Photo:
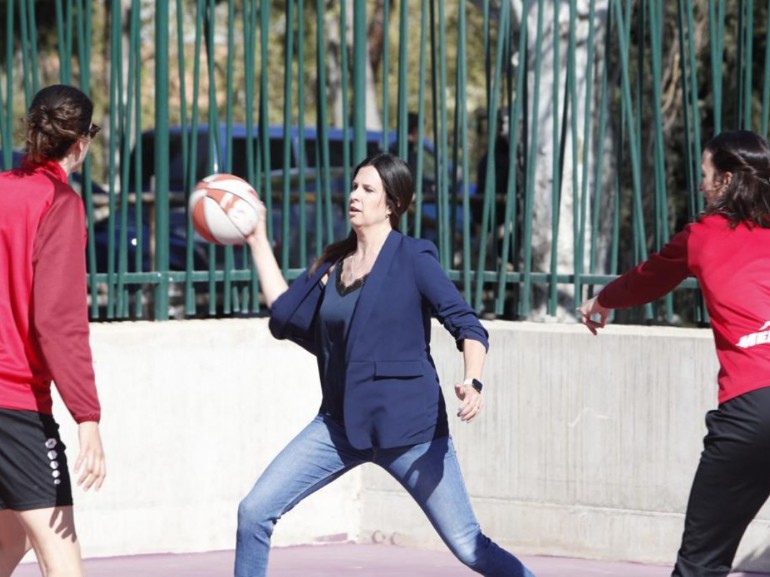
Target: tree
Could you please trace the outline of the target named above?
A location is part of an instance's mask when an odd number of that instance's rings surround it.
[[[600,123],[599,94],[605,59],[603,49],[609,0],[573,2],[566,0],[549,0],[523,3],[519,0],[511,0],[514,32],[525,37],[525,54],[513,53],[513,75],[521,65],[526,67],[526,94],[521,95],[525,102],[519,122],[521,142],[518,146],[525,158],[526,178],[524,227],[531,226],[531,252],[524,251],[523,271],[548,273],[551,277],[548,292],[536,285],[531,300],[525,284],[520,315],[536,320],[550,315],[562,319],[574,317],[575,285],[555,284],[555,274],[587,271],[604,272],[608,243],[602,240],[592,249],[579,250],[584,239],[607,237],[591,230],[591,219],[584,216],[608,203],[609,196],[600,193],[612,179],[612,139],[609,131],[605,132],[601,143],[596,143]],[[598,226],[606,232],[609,222],[605,216]],[[596,163],[602,161],[601,175],[595,174]],[[554,297],[546,304],[547,292]]]

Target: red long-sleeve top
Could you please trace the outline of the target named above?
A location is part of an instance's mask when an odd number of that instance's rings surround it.
[[[86,276],[84,252],[86,239],[85,215],[81,199],[69,185],[66,173],[57,162],[33,164],[25,160],[21,168],[0,173],[0,407],[17,410],[30,410],[48,414],[52,413],[51,384],[52,380],[76,422],[100,421],[100,406],[96,390],[89,336]]]
[[[740,225],[732,229],[725,217],[713,215],[689,225],[672,239],[662,250],[609,284],[598,295],[599,304],[611,308],[621,308],[641,305],[661,297],[673,289],[688,276],[695,276],[700,284],[710,317],[720,368],[718,378],[720,403],[759,388],[770,386],[770,229]]]

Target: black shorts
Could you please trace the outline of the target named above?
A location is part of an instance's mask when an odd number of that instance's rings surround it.
[[[0,409],[0,510],[7,509],[19,511],[72,505],[72,495],[71,482],[65,454],[65,446],[60,439],[58,431],[59,427],[52,416],[30,411]]]

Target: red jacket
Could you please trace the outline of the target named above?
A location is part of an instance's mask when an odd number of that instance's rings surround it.
[[[61,166],[53,161],[36,166],[25,161],[20,169],[0,173],[0,408],[52,413],[50,386],[53,379],[65,404],[76,422],[100,420],[100,407],[96,390],[89,338],[85,257],[86,228],[82,200],[68,184],[67,176]]]
[[[673,289],[688,276],[695,276],[700,284],[710,317],[720,368],[718,379],[720,403],[750,391],[770,385],[770,229],[740,225],[732,230],[723,216],[708,216],[688,226],[671,240],[661,251],[606,286],[598,296],[599,303],[605,307],[618,308],[637,306],[657,299]]]

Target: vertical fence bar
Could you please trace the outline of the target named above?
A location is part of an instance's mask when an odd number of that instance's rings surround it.
[[[341,53],[340,57],[341,73],[341,92],[343,141],[343,178],[345,185],[344,203],[343,206],[347,207],[349,199],[351,176],[351,145],[350,136],[349,93],[350,71],[348,55],[348,21],[347,8],[348,2],[345,0],[340,2],[340,25]]]
[[[541,75],[542,43],[544,20],[544,0],[538,0],[538,9],[535,45],[534,81],[531,88],[532,98],[531,108],[524,113],[530,115],[532,122],[529,128],[529,145],[527,155],[526,193],[524,215],[524,238],[528,239],[524,248],[523,277],[521,304],[521,316],[528,316],[531,310],[532,276],[532,233],[535,175],[535,170],[538,158],[539,108],[539,99]],[[525,6],[529,5],[528,1]]]
[[[740,36],[741,40],[739,44],[741,48],[740,53],[742,57],[739,61],[738,69],[740,76],[743,98],[740,105],[742,120],[738,126],[750,131],[752,127],[753,64],[754,22],[754,0],[742,0],[741,5],[741,16],[740,20],[741,26]]]
[[[703,198],[696,193],[700,178],[700,119],[695,71],[696,65],[693,33],[694,23],[692,8],[689,2],[685,3],[681,0],[678,0],[678,23],[680,38],[680,58],[683,69],[681,78],[683,98],[683,117],[685,132],[685,153],[687,184],[690,202],[690,216],[697,214],[703,209]]]
[[[127,194],[121,195],[121,209],[117,212],[113,175],[108,202],[109,212],[107,227],[108,232],[107,279],[107,290],[106,315],[108,319],[118,318],[125,312],[124,305],[123,283],[125,278],[127,255]],[[110,68],[109,91],[110,101],[116,103],[122,100],[122,64],[121,25],[122,16],[119,2],[112,2],[112,9],[113,13],[110,29],[110,46],[114,64]],[[114,137],[119,131],[118,119],[120,115],[112,114],[109,121],[110,149],[109,170],[111,175],[116,174]],[[118,271],[115,270],[115,250],[116,220],[120,217],[120,240],[118,248]]]
[[[134,265],[135,271],[144,271],[143,260],[143,255],[146,245],[150,239],[146,239],[141,227],[143,210],[142,179],[143,160],[141,131],[143,117],[142,112],[142,68],[137,58],[134,65],[134,106],[133,131],[135,139],[135,145],[134,152],[135,156],[134,179],[135,206],[134,207],[135,223],[140,223],[137,227],[140,232],[137,236],[135,251]],[[137,56],[140,52],[142,24],[139,17],[138,0],[134,0],[132,15],[130,38],[131,53]],[[139,318],[143,317],[144,301],[144,293],[142,285],[137,285],[134,294],[134,307],[135,315]]]
[[[484,282],[484,273],[486,269],[487,253],[487,238],[492,245],[496,245],[496,236],[494,214],[496,199],[496,161],[497,132],[499,109],[499,96],[501,92],[503,61],[506,34],[508,29],[507,22],[510,9],[505,2],[501,7],[496,45],[493,63],[491,44],[486,50],[489,56],[489,65],[487,70],[492,72],[491,79],[488,83],[487,104],[487,156],[485,182],[485,187],[483,191],[479,191],[483,196],[481,227],[479,233],[478,259],[477,264],[478,273],[476,276],[474,308],[480,312],[483,306]]]
[[[245,113],[247,178],[264,201],[264,190],[260,189],[257,174],[257,151],[259,147],[256,140],[258,133],[254,125],[254,103],[256,95],[255,77],[256,71],[256,33],[258,26],[256,0],[247,0],[244,4],[244,16],[243,37],[244,51],[243,55],[245,71]],[[259,283],[257,274],[248,250],[244,250],[244,266],[250,270],[250,276],[248,284],[244,291],[244,298],[248,299],[244,308],[251,313],[256,313],[260,311]]]
[[[207,173],[220,173],[222,169],[222,160],[221,149],[223,142],[217,106],[217,68],[215,48],[215,40],[216,0],[207,0],[205,7],[203,27],[206,57],[208,84],[207,135],[208,160]],[[208,254],[208,269],[209,315],[215,315],[217,303],[217,286],[215,274],[217,258],[217,254],[220,249],[212,243],[207,246]],[[197,139],[197,133],[190,136]],[[193,178],[197,178],[196,174]]]
[[[113,2],[111,14],[110,55],[113,63],[110,67],[110,85],[111,105],[116,112],[110,116],[108,135],[108,156],[109,174],[108,185],[110,197],[115,197],[116,179],[118,172],[118,151],[120,147],[121,138],[127,133],[124,121],[125,109],[125,85],[122,42],[123,16],[120,2]],[[128,245],[127,234],[127,204],[128,194],[121,194],[121,251],[118,264],[115,311],[117,318],[124,318],[128,315],[129,305],[129,293],[126,289],[127,279],[127,249]],[[128,139],[122,139],[126,143],[124,159],[129,159]],[[133,60],[133,55],[129,55],[129,70]],[[110,214],[110,220],[114,222],[115,216]],[[83,179],[90,184],[90,178]],[[92,25],[89,18],[88,29]],[[92,58],[89,53],[88,62]],[[88,32],[87,37],[92,37]]]
[[[356,164],[366,157],[366,81],[367,51],[366,16],[366,0],[354,0],[353,7],[353,130],[354,134],[353,151],[353,163]]]
[[[300,244],[299,267],[305,269],[308,263],[307,246],[307,211],[306,192],[307,188],[305,175],[307,162],[306,155],[305,102],[305,80],[304,76],[305,64],[304,1],[298,0],[297,36],[298,40],[297,57],[297,92],[298,104],[297,109],[298,143],[297,147],[299,172],[298,180],[299,230]],[[318,200],[316,194],[315,211],[318,212]]]
[[[22,63],[22,67],[25,72],[22,77],[22,82],[27,103],[30,103],[34,94],[33,85],[33,75],[37,72],[33,67],[34,61],[30,55],[31,47],[34,39],[30,38],[32,32],[29,23],[27,5],[23,0],[20,0],[19,18],[20,20],[20,39]]]
[[[192,159],[198,159],[199,135],[200,103],[200,90],[193,90],[191,117],[188,130],[186,119],[182,119],[182,132],[181,137],[183,141],[187,141],[186,147],[190,161],[186,167],[185,180],[189,189],[197,177],[197,160],[193,162]],[[204,21],[206,17],[206,0],[197,0],[194,36],[193,67],[193,87],[201,86],[202,56],[202,47],[204,40]],[[209,298],[209,311],[211,311],[214,292],[214,285],[211,278],[209,278],[208,290]],[[193,261],[193,248],[192,243],[188,243],[186,250],[186,261]],[[193,238],[192,225],[189,221],[186,228],[188,238]],[[209,247],[208,254],[210,258],[213,253],[213,247]]]
[[[560,54],[561,28],[559,24],[559,12],[562,4],[553,4],[553,30],[551,38],[553,45],[553,86],[551,87],[553,102],[551,109],[551,145],[553,152],[551,169],[553,176],[551,183],[551,240],[548,282],[547,286],[548,298],[546,309],[548,315],[554,316],[556,312],[556,297],[557,293],[556,276],[556,268],[558,256],[559,236],[559,221],[561,217],[561,194],[562,162],[562,145],[563,131],[560,137],[559,130],[561,124],[559,120],[559,84],[561,80],[561,61]]]
[[[667,194],[665,172],[665,156],[664,133],[662,113],[662,46],[663,42],[661,27],[663,19],[663,9],[661,0],[652,0],[648,3],[650,11],[650,37],[653,109],[653,127],[654,150],[653,165],[654,175],[653,179],[654,189],[656,234],[655,235],[654,250],[659,251],[669,239],[668,228]],[[665,297],[665,318],[671,320],[673,314],[671,294]]]
[[[592,156],[593,144],[593,104],[594,64],[596,40],[595,36],[596,0],[590,0],[588,15],[589,24],[586,46],[587,57],[586,90],[584,104],[584,117],[583,130],[581,187],[579,197],[580,207],[575,249],[575,279],[574,288],[575,302],[578,306],[582,301],[582,275],[584,271],[585,255],[585,245],[587,230],[587,222],[589,207],[589,193],[588,189],[589,177],[589,167]],[[601,181],[594,180],[593,187],[598,196],[601,187]],[[598,236],[597,228],[591,227],[592,238]],[[593,268],[589,268],[589,272],[593,272]]]
[[[528,37],[528,30],[526,25],[522,24],[519,34],[518,59],[514,99],[509,103],[509,166],[516,168],[509,171],[509,178],[506,190],[506,196],[502,258],[503,264],[508,262],[509,252],[514,255],[514,270],[519,270],[521,265],[519,257],[523,236],[520,240],[521,229],[523,225],[519,223],[519,198],[522,189],[526,187],[526,182],[519,183],[518,158],[520,145],[524,149],[524,142],[520,142],[522,138],[521,128],[524,123],[522,117],[522,112],[525,108],[526,96],[526,64]],[[515,283],[513,299],[511,307],[515,315],[520,315],[522,311],[520,283]],[[501,268],[497,299],[500,307],[504,306],[508,275],[503,276]],[[497,314],[502,314],[502,308],[497,308]],[[508,26],[510,27],[510,11],[508,17]],[[528,11],[528,4],[524,5]]]
[[[721,132],[722,102],[722,55],[723,51],[724,13],[724,2],[717,0],[709,0],[709,25],[711,69],[712,90],[714,125],[714,129],[716,133]]]
[[[382,101],[382,136],[380,146],[383,151],[389,151],[391,143],[389,142],[390,130],[390,91],[391,87],[388,81],[391,66],[390,43],[390,32],[389,27],[391,6],[390,2],[384,2],[382,22],[383,30],[383,50],[381,67],[382,89],[381,95]]]
[[[700,130],[700,102],[698,94],[696,71],[696,54],[694,36],[695,25],[694,20],[693,7],[691,2],[686,2],[688,31],[687,38],[688,49],[687,74],[683,74],[683,78],[688,75],[690,88],[689,93],[691,100],[692,137],[689,155],[688,170],[692,185],[689,193],[695,196],[695,204],[698,208],[698,212],[702,211],[704,200],[702,194],[697,194],[697,190],[700,183],[701,135]],[[708,316],[700,292],[697,292],[697,304],[695,312],[695,318],[697,322],[707,322]]]
[[[401,0],[399,7],[399,39],[397,79],[397,148],[399,156],[407,158],[408,102],[408,57],[409,37],[408,30],[409,4],[408,0]],[[408,223],[407,213],[403,213],[400,225],[406,231]],[[414,174],[416,188],[418,175]]]
[[[60,64],[60,78],[62,83],[67,84],[71,83],[71,65],[70,56],[72,53],[72,16],[72,0],[61,0],[67,2],[64,8],[58,16],[61,18],[57,19],[58,37],[59,40],[58,45]],[[29,95],[27,95],[27,102],[29,102]]]
[[[228,0],[227,9],[227,47],[225,87],[226,100],[225,105],[225,134],[222,148],[223,152],[224,172],[229,174],[233,172],[233,112],[235,100],[234,87],[234,65],[236,52],[235,47],[235,21],[234,0]],[[232,278],[232,271],[234,267],[234,255],[232,246],[224,246],[224,257],[222,291],[222,308],[225,315],[235,311],[240,311],[237,290]],[[219,139],[220,132],[218,128],[216,133]]]
[[[321,226],[321,220],[319,219],[316,232],[316,242],[317,252],[325,244],[334,240],[334,230],[333,226],[334,210],[330,179],[330,154],[328,132],[329,120],[328,101],[326,89],[326,46],[324,40],[324,0],[317,0],[316,9],[317,13],[316,32],[317,53],[316,62],[319,76],[316,86],[316,97],[318,104],[317,126],[318,144],[318,159],[316,163],[316,179],[320,184],[320,191],[323,201],[323,212],[318,205],[318,214],[324,216],[325,227]],[[346,205],[343,205],[343,213],[346,209]]]
[[[283,128],[285,137],[283,141],[283,184],[282,189],[281,262],[283,269],[287,270],[290,266],[290,222],[291,200],[290,194],[291,138],[287,137],[291,134],[291,118],[293,87],[293,80],[292,69],[294,45],[294,24],[295,0],[289,0],[286,5],[287,9],[285,31],[286,38],[284,64],[284,91]]]
[[[501,5],[499,32],[502,42],[500,46],[501,69],[499,105],[500,112],[495,125],[501,129],[496,131],[496,139],[500,138],[503,127],[503,123],[507,123],[506,134],[508,153],[503,162],[508,163],[507,176],[504,182],[499,182],[496,175],[491,207],[490,220],[493,238],[492,249],[496,263],[496,281],[505,287],[507,283],[510,248],[509,225],[511,202],[517,199],[510,186],[515,185],[517,166],[516,150],[511,145],[510,129],[512,114],[512,47],[511,6]],[[495,316],[503,314],[507,293],[503,290],[494,292],[493,308]],[[501,200],[497,194],[500,189],[504,200],[501,206]]]
[[[13,71],[14,7],[14,2],[10,1],[5,3],[5,40],[4,44],[5,52],[4,64],[5,68],[5,101],[4,101],[0,90],[0,144],[2,148],[2,169],[9,169],[12,163],[13,121]],[[57,13],[61,10],[60,0],[56,3]]]
[[[38,65],[40,61],[38,53],[38,43],[37,30],[38,30],[35,13],[35,2],[25,2],[28,10],[28,15],[27,19],[29,27],[29,49],[32,66],[25,78],[29,75],[31,84],[31,91],[34,95],[40,88]],[[83,36],[81,36],[81,45],[86,45],[90,47],[90,26],[87,25]],[[90,25],[91,11],[83,11],[81,6],[81,19],[85,19]],[[91,72],[87,64],[91,60],[81,61],[81,70]],[[80,86],[89,87],[89,82],[82,82]]]
[[[606,136],[610,105],[609,76],[609,63],[606,59],[602,67],[599,102],[599,123],[595,147],[596,161],[593,180],[595,184],[595,191],[592,198],[592,231],[599,231],[600,223],[604,185],[602,178],[604,163],[603,145]],[[613,205],[610,209],[610,214],[613,215],[608,269],[613,272],[617,271],[618,261],[618,231],[619,209],[617,205],[618,195],[613,193],[612,199]],[[604,55],[610,54],[613,36],[612,32],[614,23],[612,7],[608,4],[604,42]],[[589,262],[589,271],[596,272],[602,269],[598,259],[599,237],[594,233],[591,238],[591,248]],[[615,170],[615,182],[619,171]]]
[[[452,226],[450,218],[449,191],[450,168],[447,131],[448,124],[446,94],[447,79],[446,60],[446,35],[444,1],[438,1],[437,21],[434,27],[438,27],[438,38],[437,49],[434,53],[436,64],[433,75],[435,88],[434,105],[438,121],[436,125],[436,181],[437,237],[441,264],[446,269],[450,269],[452,258],[452,246],[450,234]]]
[[[169,201],[169,170],[168,166],[169,150],[169,124],[168,113],[169,91],[169,72],[168,63],[164,56],[168,54],[169,8],[168,0],[157,0],[155,40],[157,54],[162,55],[155,63],[155,87],[158,103],[155,113],[155,148],[154,152],[155,182],[155,269],[157,276],[154,298],[156,320],[167,320],[169,315],[168,277],[169,263],[168,243],[169,239],[169,217],[167,208]]]
[[[462,188],[454,194],[459,192],[462,204],[462,240],[461,244],[462,258],[462,267],[461,276],[464,298],[469,301],[471,293],[470,260],[471,234],[469,190],[469,165],[468,120],[467,101],[465,97],[467,84],[467,38],[466,3],[459,3],[458,8],[458,21],[456,67],[457,68],[455,88],[458,99],[455,111],[455,123],[460,137],[455,139],[455,144],[462,149]],[[454,156],[454,165],[457,166],[458,158],[457,152]]]
[[[190,142],[187,136],[187,107],[186,62],[183,0],[176,0],[176,16],[177,64],[179,72],[180,108],[180,140],[182,161],[185,167],[195,164],[190,154]],[[188,210],[188,202],[193,186],[189,171],[184,171],[182,178],[182,189],[184,193],[185,236],[188,240],[185,249],[185,277],[183,291],[184,311],[186,315],[194,315],[196,311],[196,296],[193,282],[194,262],[194,232]]]
[[[438,85],[439,63],[436,33],[437,19],[435,8],[436,0],[428,0],[427,5],[427,53],[429,68],[429,74],[426,78],[428,85],[427,91],[432,105],[428,113],[432,130],[429,134],[436,151],[436,161],[433,165],[433,173],[427,176],[433,181],[433,190],[423,190],[423,194],[431,195],[436,205],[437,224],[440,212],[437,201],[442,183],[439,167],[438,155],[442,154],[439,134],[441,129],[440,120]],[[423,202],[425,198],[420,197],[420,210],[416,211],[415,218],[424,223],[423,214],[424,206]],[[441,260],[442,243],[440,237],[440,232],[437,231],[436,243],[440,252],[439,260]]]
[[[770,115],[770,0],[766,7],[765,36],[764,40],[765,44],[764,66],[763,73],[763,81],[761,105],[761,112],[760,133],[767,138],[769,128],[768,123]]]
[[[420,216],[423,211],[423,146],[416,146],[416,162],[415,173],[416,177],[415,196],[415,219],[414,236],[422,237],[422,220]],[[427,42],[428,7],[427,0],[422,0],[421,5],[419,63],[418,78],[426,78],[426,51],[425,46]],[[425,97],[425,83],[420,81],[418,91],[418,129],[417,142],[422,143],[424,139]]]
[[[259,124],[261,149],[261,167],[264,179],[264,201],[269,214],[272,214],[273,201],[271,176],[272,172],[272,161],[269,143],[269,116],[268,112],[269,94],[268,59],[268,47],[270,24],[270,2],[260,1],[260,66]],[[272,219],[268,219],[267,224],[268,236],[272,243],[274,239],[273,223]]]
[[[131,178],[131,138],[132,130],[136,137],[135,149],[141,151],[141,139],[139,129],[134,125],[137,108],[141,108],[141,86],[138,59],[139,50],[133,50],[138,44],[140,24],[138,5],[138,0],[132,0],[128,30],[128,43],[127,66],[123,69],[123,38],[120,32],[123,28],[123,16],[120,0],[113,0],[112,11],[114,21],[111,40],[112,68],[119,70],[120,88],[115,90],[119,113],[115,121],[110,124],[109,197],[114,198],[118,183],[115,176],[120,175],[121,207],[119,214],[121,221],[121,249],[118,266],[120,273],[118,290],[121,295],[121,305],[117,314],[124,318],[131,314],[131,295],[133,291],[137,318],[142,316],[142,293],[140,284],[124,286],[122,282],[128,275],[128,207],[129,195],[141,196],[140,176],[134,173],[133,187],[130,186]],[[142,234],[141,221],[138,228],[135,221],[138,249],[143,246],[140,242]],[[135,153],[133,165],[140,164],[139,154]],[[118,161],[118,149],[123,162]],[[119,16],[115,18],[116,10]],[[121,56],[116,59],[116,54]]]
[[[571,0],[569,6],[568,65],[567,77],[568,81],[569,102],[571,111],[569,118],[570,122],[570,136],[572,191],[572,243],[573,247],[572,260],[575,273],[575,280],[572,285],[575,297],[580,289],[579,276],[581,267],[578,263],[579,256],[577,250],[580,243],[579,237],[580,223],[580,213],[579,209],[580,203],[578,169],[578,141],[579,137],[578,120],[579,111],[576,80],[577,54],[577,43],[575,30],[578,16],[575,0]],[[589,115],[590,108],[586,108],[584,114]],[[588,76],[587,84],[591,82]]]
[[[622,96],[626,104],[624,108],[626,125],[629,135],[628,140],[630,149],[633,189],[634,221],[636,228],[636,239],[644,238],[644,231],[643,212],[641,198],[641,179],[640,158],[632,105],[629,68],[628,36],[624,32],[625,28],[619,0],[614,0],[615,11],[618,22],[618,30],[619,48],[622,62],[621,81]],[[648,257],[645,244],[637,239],[637,244],[640,260],[644,260]]]

